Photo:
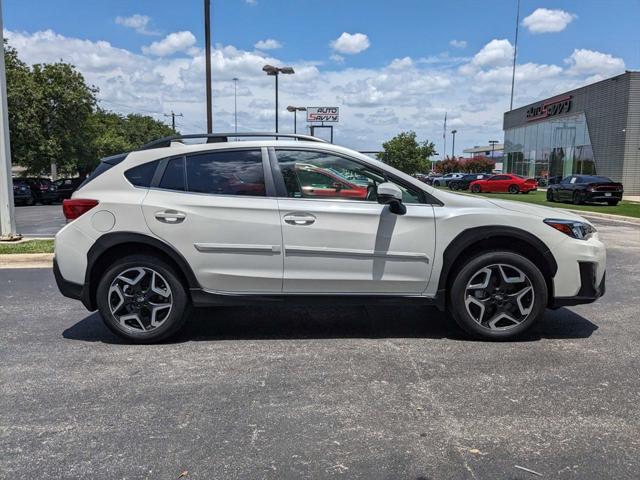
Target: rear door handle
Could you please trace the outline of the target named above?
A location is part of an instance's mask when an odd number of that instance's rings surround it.
[[[186,217],[184,213],[173,210],[166,210],[155,213],[155,218],[159,221],[163,223],[175,224],[183,222]]]
[[[284,221],[288,224],[296,226],[301,226],[310,225],[314,223],[316,219],[316,217],[310,214],[306,213],[291,213],[293,214],[288,214],[284,216]]]

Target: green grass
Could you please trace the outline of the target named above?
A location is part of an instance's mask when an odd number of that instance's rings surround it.
[[[53,253],[54,249],[54,240],[31,240],[17,243],[4,242],[0,244],[0,254],[18,254],[41,253]]]
[[[472,194],[490,198],[519,201],[555,208],[563,208],[588,212],[592,212],[633,217],[640,218],[640,203],[632,202],[622,201],[616,206],[610,206],[606,204],[596,204],[576,205],[568,203],[550,202],[546,201],[546,192],[541,191],[537,191],[526,194],[514,194],[488,193]]]

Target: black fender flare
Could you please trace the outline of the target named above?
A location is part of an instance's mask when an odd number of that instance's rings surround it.
[[[190,290],[195,289],[201,289],[200,285],[193,271],[184,256],[167,243],[155,237],[139,233],[123,231],[125,232],[114,232],[105,234],[98,238],[88,251],[87,256],[87,266],[85,276],[83,304],[95,307],[95,285],[92,285],[92,273],[96,265],[104,253],[111,249],[120,245],[133,243],[145,245],[161,251],[167,255],[176,265],[186,280]]]
[[[440,306],[444,307],[447,295],[447,282],[452,269],[456,261],[468,248],[481,241],[488,240],[492,238],[511,238],[519,240],[531,246],[540,257],[544,260],[546,273],[548,273],[551,282],[556,273],[558,268],[557,263],[552,253],[544,242],[532,234],[526,231],[515,227],[505,226],[483,226],[467,229],[458,234],[449,244],[443,252],[443,264],[438,283],[438,296]],[[549,285],[550,291],[553,292],[553,285]]]

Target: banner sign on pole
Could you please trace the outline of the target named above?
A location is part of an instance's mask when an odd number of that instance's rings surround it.
[[[339,122],[339,107],[307,107],[307,122],[312,123],[316,122],[335,123]]]

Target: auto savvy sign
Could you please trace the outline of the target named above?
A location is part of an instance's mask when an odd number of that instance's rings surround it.
[[[318,122],[322,122],[335,123],[339,122],[339,107],[307,107],[307,122],[311,123]]]

